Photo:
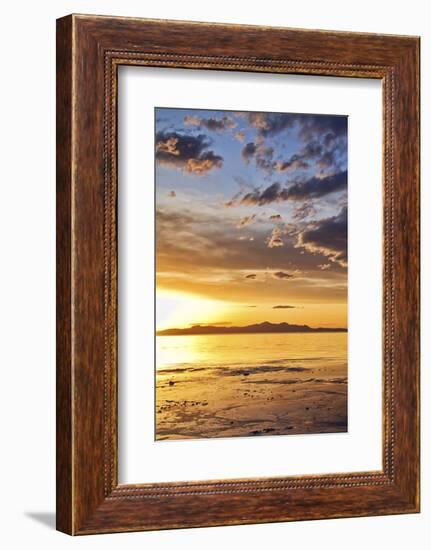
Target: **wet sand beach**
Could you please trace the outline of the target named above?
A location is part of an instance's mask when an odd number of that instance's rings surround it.
[[[195,439],[203,438],[347,432],[347,333],[330,334],[276,334],[188,336],[157,336],[156,407],[156,440]]]

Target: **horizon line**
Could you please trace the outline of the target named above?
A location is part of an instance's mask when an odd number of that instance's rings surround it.
[[[269,321],[262,321],[264,322],[238,326],[202,324],[198,323],[181,328],[173,327],[154,331],[156,335],[166,336],[183,335],[215,334],[254,333],[287,333],[310,332],[347,332],[349,327],[330,326],[326,326],[311,327],[305,324],[292,324],[287,322],[273,323]],[[284,328],[287,330],[279,330]]]

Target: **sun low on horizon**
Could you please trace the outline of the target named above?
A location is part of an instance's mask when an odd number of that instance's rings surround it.
[[[220,322],[220,319],[224,318],[229,310],[229,305],[220,300],[214,300],[189,293],[181,292],[158,290],[157,295],[156,322],[156,330],[158,331],[170,328],[185,328],[196,324],[211,323],[216,324]]]
[[[187,328],[197,325],[227,326],[243,326],[265,322],[279,323],[284,322],[291,324],[304,324],[314,328],[338,327],[339,328],[347,328],[347,309],[345,304],[309,304],[305,306],[298,304],[281,304],[273,305],[269,303],[251,304],[229,302],[189,293],[164,290],[158,290],[157,295],[156,324],[156,332],[174,328]]]

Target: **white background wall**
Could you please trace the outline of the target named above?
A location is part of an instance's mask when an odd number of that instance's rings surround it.
[[[429,527],[431,523],[430,428],[431,395],[430,382],[431,339],[425,336],[431,331],[431,266],[430,255],[431,215],[430,166],[426,155],[422,154],[422,240],[423,244],[422,279],[423,308],[422,415],[423,437],[422,514],[416,515],[158,532],[71,538],[54,531],[54,471],[55,293],[55,19],[72,12],[211,21],[420,35],[422,39],[422,151],[431,150],[430,98],[431,94],[431,35],[427,2],[418,0],[402,1],[394,0],[350,2],[339,0],[292,2],[267,0],[263,3],[245,1],[219,0],[213,3],[196,0],[149,2],[134,0],[62,0],[38,2],[11,1],[3,4],[0,32],[2,63],[0,95],[1,166],[0,235],[1,266],[0,275],[0,348],[2,380],[0,388],[1,445],[0,466],[0,539],[4,549],[32,547],[47,549],[78,548],[199,548],[283,546],[309,548],[352,549],[383,545],[394,550],[409,547],[420,549],[429,547]]]

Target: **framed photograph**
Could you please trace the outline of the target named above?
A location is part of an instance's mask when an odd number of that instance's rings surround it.
[[[347,116],[338,115],[190,109],[157,107],[155,111],[156,207],[156,414],[155,441],[204,438],[347,432]]]
[[[77,15],[57,20],[57,529],[72,535],[99,533],[419,512],[419,39],[414,37]]]

